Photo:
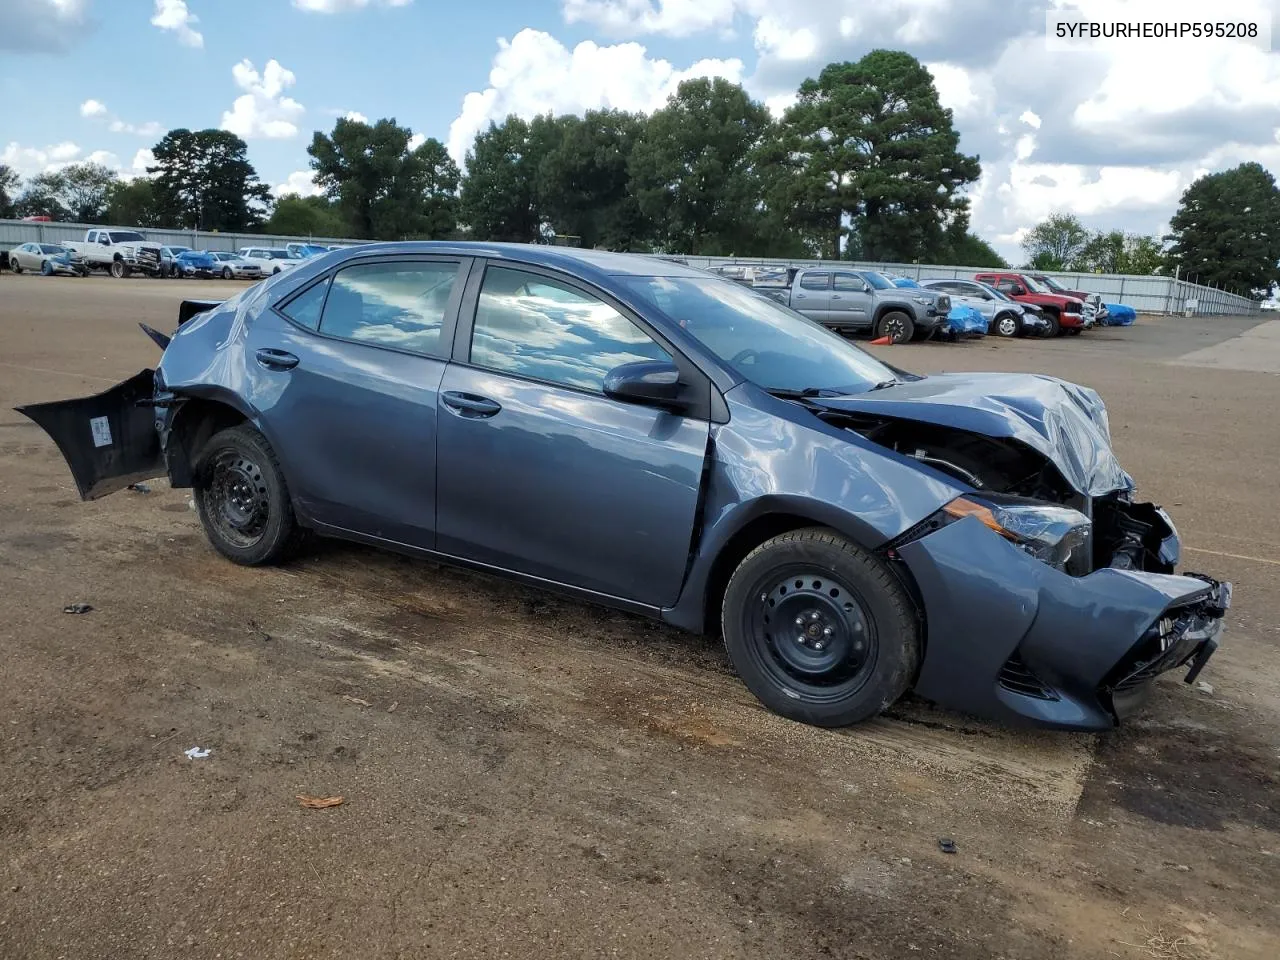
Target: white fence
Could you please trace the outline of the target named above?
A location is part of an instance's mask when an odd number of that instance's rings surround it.
[[[1181,314],[1187,311],[1205,315],[1258,313],[1259,302],[1229,292],[1166,277],[1076,273],[1049,273],[1069,288],[1100,294],[1103,301],[1125,303],[1144,313]],[[806,267],[843,265],[849,268],[876,270],[917,279],[968,278],[989,268],[893,263],[868,263],[839,261],[698,257],[682,257],[693,266],[732,264]],[[349,245],[369,242],[347,238],[291,237],[271,235],[147,229],[141,230],[150,240],[165,245],[181,245],[201,249],[234,251],[246,246],[282,246],[290,241]],[[0,250],[30,241],[55,242],[81,241],[86,231],[100,225],[0,220]]]

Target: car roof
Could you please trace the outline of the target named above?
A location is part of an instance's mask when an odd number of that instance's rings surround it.
[[[535,244],[505,243],[491,243],[474,241],[418,241],[367,244],[339,249],[315,258],[313,262],[331,265],[346,259],[371,254],[431,254],[489,258],[560,269],[583,276],[612,277],[627,276],[708,278],[708,272],[654,256]]]

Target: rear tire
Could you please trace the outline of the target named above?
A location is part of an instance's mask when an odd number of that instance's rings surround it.
[[[16,258],[11,256],[10,261],[10,266],[14,275],[19,275],[23,273],[23,269]]]
[[[225,557],[240,565],[255,566],[275,563],[287,556],[300,537],[286,481],[277,459],[267,440],[249,424],[244,424],[215,433],[201,451],[195,465],[193,485],[198,516],[212,546]]]
[[[902,696],[913,682],[920,660],[919,625],[912,602],[896,577],[880,559],[837,533],[824,528],[807,528],[779,535],[754,549],[733,573],[722,601],[723,637],[729,657],[746,686],[770,709],[789,719],[824,727],[846,726],[876,716]]]
[[[911,317],[901,311],[892,310],[885,313],[877,323],[876,332],[877,337],[889,337],[892,344],[908,343],[914,335],[914,323]]]

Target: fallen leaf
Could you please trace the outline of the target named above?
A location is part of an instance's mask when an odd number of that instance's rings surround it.
[[[368,701],[348,695],[343,695],[342,700],[361,706],[368,707],[371,705]]]
[[[344,803],[344,797],[340,796],[328,797],[314,797],[303,795],[297,795],[296,798],[302,807],[309,809],[321,809],[339,806]]]

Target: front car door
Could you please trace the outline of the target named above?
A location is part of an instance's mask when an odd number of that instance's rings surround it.
[[[831,291],[831,273],[827,271],[805,271],[799,275],[793,287],[791,306],[806,317],[825,324],[830,317]]]
[[[250,389],[299,505],[317,523],[379,540],[432,550],[435,544],[435,508],[437,391],[446,366],[469,257],[394,257],[372,259],[341,267],[280,303],[277,313],[265,311],[251,327],[246,351],[254,384]]]
[[[867,328],[871,326],[871,295],[867,282],[854,273],[837,272],[833,275],[828,324],[833,327],[844,327]]]
[[[474,272],[462,310],[454,356],[439,390],[438,550],[449,555],[648,606],[670,606],[678,598],[688,561],[709,437],[708,419],[611,399],[602,392],[606,374],[621,364],[643,360],[673,361],[681,368],[681,381],[711,388],[701,373],[636,316],[603,292],[562,274],[522,265],[490,261],[482,275]]]

